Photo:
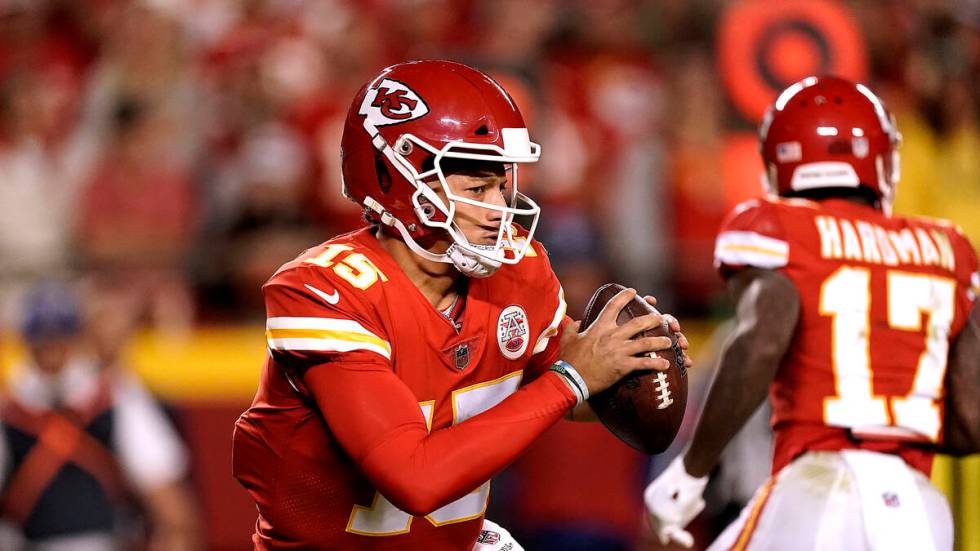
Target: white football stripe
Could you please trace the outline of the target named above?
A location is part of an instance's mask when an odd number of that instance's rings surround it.
[[[377,336],[357,322],[352,320],[344,319],[313,317],[274,317],[267,320],[267,329],[295,329],[328,330],[359,333],[368,335]]]
[[[741,266],[753,266],[763,268],[776,268],[784,266],[788,263],[789,253],[789,244],[785,241],[748,231],[727,231],[721,233],[716,241],[715,256],[716,265],[723,264]]]
[[[372,343],[347,341],[334,339],[302,338],[271,338],[267,339],[270,349],[285,351],[307,351],[346,352],[356,350],[365,350],[374,352],[390,360],[390,354],[387,349]]]

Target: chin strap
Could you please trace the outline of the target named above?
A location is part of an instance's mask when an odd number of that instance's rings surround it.
[[[433,253],[420,246],[414,239],[401,221],[393,217],[389,217],[390,225],[395,227],[402,237],[403,241],[413,252],[426,259],[434,262],[451,263],[465,276],[476,278],[485,278],[494,274],[501,267],[501,262],[493,260],[473,252],[465,250],[454,243],[442,254]],[[489,251],[494,248],[475,245],[469,245],[475,248],[484,248]]]

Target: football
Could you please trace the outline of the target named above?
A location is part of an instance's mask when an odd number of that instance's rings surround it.
[[[670,362],[670,368],[666,371],[637,371],[628,375],[607,389],[590,397],[588,401],[602,423],[617,437],[637,450],[651,455],[665,451],[673,441],[679,429],[684,416],[688,391],[684,353],[665,320],[659,327],[641,333],[637,336],[669,336],[672,340],[672,348],[655,353]],[[585,330],[596,320],[606,303],[625,287],[610,282],[596,290],[587,306],[581,328]],[[616,324],[621,325],[633,318],[652,313],[660,313],[638,295],[619,314]]]

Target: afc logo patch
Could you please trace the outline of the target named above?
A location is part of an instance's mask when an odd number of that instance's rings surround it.
[[[522,356],[528,347],[529,337],[529,326],[526,313],[522,307],[516,305],[512,305],[505,308],[498,317],[497,331],[498,344],[502,354],[508,359],[514,360]]]
[[[419,118],[428,113],[428,107],[416,92],[403,83],[389,79],[383,79],[381,82],[368,90],[360,107],[358,114],[366,116],[368,122],[375,126],[381,126],[400,123]]]
[[[892,508],[896,508],[901,506],[900,500],[898,494],[891,492],[884,492],[881,496],[885,506]]]

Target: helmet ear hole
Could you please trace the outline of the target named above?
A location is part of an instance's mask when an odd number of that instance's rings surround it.
[[[397,143],[396,148],[399,154],[405,156],[411,154],[414,148],[411,142],[407,139],[401,138]]]
[[[377,181],[382,192],[384,193],[388,193],[392,186],[392,180],[390,172],[382,157],[377,152],[374,156],[374,163]]]
[[[482,125],[474,131],[474,135],[480,136],[487,135],[489,134],[489,130],[487,126],[486,125]]]

